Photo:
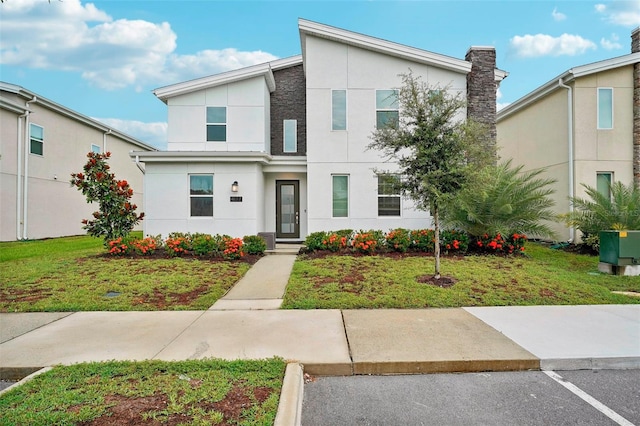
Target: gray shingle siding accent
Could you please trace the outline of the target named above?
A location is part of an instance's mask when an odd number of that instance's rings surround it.
[[[288,68],[278,70],[273,73],[276,84],[276,90],[270,95],[271,135],[271,155],[278,155],[302,156],[306,155],[306,81],[302,64]],[[288,119],[297,120],[297,153],[283,153],[283,121]]]
[[[634,181],[636,185],[640,186],[640,63],[635,63],[634,66],[633,76],[634,82],[633,107],[633,169]],[[640,52],[640,26],[632,32],[632,42],[631,47],[632,53]]]

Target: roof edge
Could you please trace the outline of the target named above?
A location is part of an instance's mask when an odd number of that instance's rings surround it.
[[[308,35],[338,41],[366,49],[407,59],[412,61],[436,66],[453,71],[464,73],[469,73],[471,69],[471,64],[467,61],[413,47],[358,33],[300,18],[299,17],[298,23],[303,53],[303,57],[305,53],[305,45],[304,38]]]
[[[0,90],[16,94],[27,99],[36,97],[36,103],[70,118],[88,125],[104,132],[109,132],[113,135],[132,144],[149,151],[158,151],[158,149],[127,134],[122,132],[95,119],[89,117],[37,94],[20,86],[5,82],[0,81]],[[21,108],[23,113],[31,110],[24,107],[11,103],[12,108],[10,110],[15,110],[16,107]],[[3,100],[2,105],[8,105],[9,101]]]

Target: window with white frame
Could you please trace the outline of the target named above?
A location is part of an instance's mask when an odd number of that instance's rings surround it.
[[[598,172],[597,177],[596,186],[597,192],[604,196],[605,198],[610,199],[611,197],[611,186],[613,178],[613,172]]]
[[[293,153],[297,152],[297,120],[283,120],[283,152],[288,153]]]
[[[400,176],[393,174],[380,174],[377,176],[378,182],[378,216],[400,216],[401,207],[399,183],[400,183]]]
[[[348,217],[348,203],[349,175],[332,175],[332,217]]]
[[[332,130],[347,130],[347,97],[346,90],[332,90]]]
[[[399,93],[398,90],[376,90],[376,127],[379,129],[388,126],[397,126],[399,122],[399,106],[398,97]]]
[[[101,152],[101,148],[100,146],[95,144],[91,144],[91,152],[92,152],[96,154],[100,154]]]
[[[613,129],[613,88],[598,88],[597,95],[597,129]]]
[[[213,217],[213,175],[195,174],[189,176],[190,215],[192,217]]]
[[[206,121],[207,141],[224,142],[227,140],[227,107],[206,107]]]
[[[30,153],[38,155],[43,156],[44,134],[44,130],[41,126],[31,123],[30,124]]]

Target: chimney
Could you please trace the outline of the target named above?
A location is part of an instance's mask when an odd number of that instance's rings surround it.
[[[487,126],[489,131],[489,143],[495,147],[496,143],[496,107],[497,85],[495,80],[496,58],[495,47],[477,46],[471,46],[466,54],[465,60],[471,62],[472,66],[470,73],[467,76],[467,117]]]
[[[635,62],[633,70],[634,91],[633,94],[633,168],[634,182],[636,186],[640,187],[640,62]],[[631,33],[631,52],[634,53],[640,52],[640,27],[638,27]]]

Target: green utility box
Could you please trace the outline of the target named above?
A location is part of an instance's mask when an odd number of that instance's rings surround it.
[[[640,265],[640,231],[616,231],[608,230],[599,232],[600,242],[600,261],[606,263],[619,266]]]

